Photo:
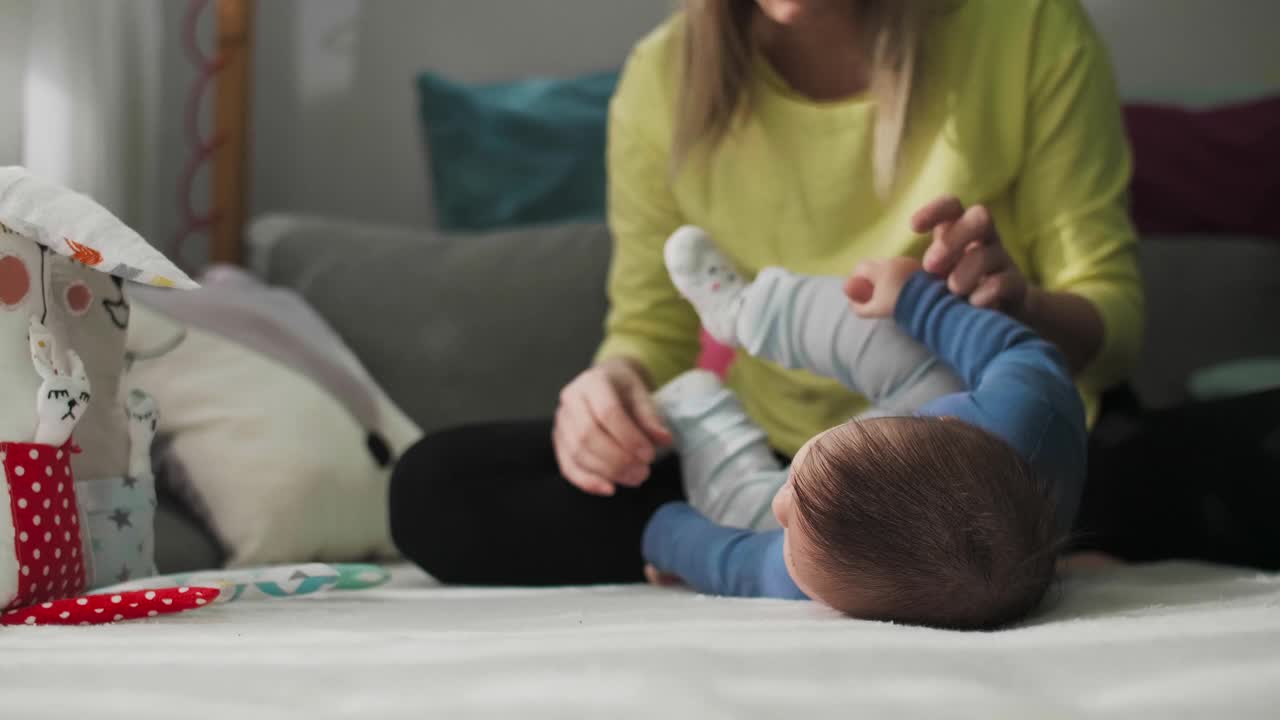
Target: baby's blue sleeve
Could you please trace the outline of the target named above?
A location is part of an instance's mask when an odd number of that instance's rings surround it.
[[[1025,325],[998,311],[973,307],[963,299],[950,293],[941,279],[920,271],[910,278],[900,293],[895,310],[895,318],[900,326],[953,368],[973,394],[984,392],[986,386],[997,385],[1012,374],[1037,377],[1040,386],[1052,391],[1075,389],[1065,361],[1058,350]]]
[[[715,595],[743,597],[761,597],[804,600],[809,598],[795,585],[786,568],[783,551],[783,530],[760,532],[717,526],[686,503],[668,503],[660,508],[649,521],[643,536],[643,553],[645,560],[661,571],[676,575],[697,591]]]
[[[934,399],[919,410],[922,415],[950,416],[975,424],[1004,439],[1051,483],[1062,527],[1069,528],[1077,510],[1086,475],[1087,429],[1083,405],[1063,356],[1056,347],[1019,322],[999,312],[974,307],[948,291],[943,281],[920,271],[907,282],[898,299],[895,316],[901,326],[955,369],[971,390]]]

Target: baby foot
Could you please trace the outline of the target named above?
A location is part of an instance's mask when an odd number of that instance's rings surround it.
[[[662,387],[654,395],[654,400],[661,410],[666,412],[691,398],[707,397],[713,395],[723,387],[719,377],[711,371],[700,369],[696,369],[685,372]]]
[[[736,273],[729,261],[720,253],[707,233],[695,226],[683,226],[673,233],[666,243],[664,257],[673,284],[695,308],[706,331],[719,342],[730,347],[738,347],[735,329],[747,283]]]

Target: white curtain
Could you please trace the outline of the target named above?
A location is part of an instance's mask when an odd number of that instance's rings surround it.
[[[21,164],[42,175],[91,196],[145,235],[155,214],[159,113],[161,105],[160,61],[164,34],[161,0],[0,0],[0,86],[9,102],[0,112],[0,164]]]

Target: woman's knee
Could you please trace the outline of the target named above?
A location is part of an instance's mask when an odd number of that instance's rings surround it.
[[[446,431],[424,437],[406,451],[398,460],[391,476],[389,494],[389,520],[392,540],[403,555],[441,582],[461,582],[465,560],[451,551],[450,535],[456,537],[459,528],[453,526],[473,515],[466,507],[465,489],[475,450],[458,431]]]

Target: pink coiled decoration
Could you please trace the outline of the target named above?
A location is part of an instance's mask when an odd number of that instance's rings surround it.
[[[200,170],[216,153],[226,138],[220,136],[202,137],[200,130],[200,113],[203,101],[217,75],[226,66],[226,58],[223,52],[211,57],[199,47],[198,24],[202,14],[210,4],[210,0],[189,0],[183,26],[182,38],[186,56],[198,72],[186,98],[184,112],[184,136],[190,152],[179,180],[178,202],[181,224],[173,240],[172,251],[175,262],[185,270],[191,271],[190,263],[186,255],[187,240],[193,235],[203,234],[207,240],[209,231],[219,220],[219,209],[213,206],[203,213],[194,206],[192,195],[195,179]]]

